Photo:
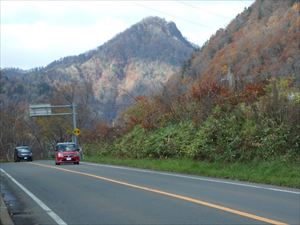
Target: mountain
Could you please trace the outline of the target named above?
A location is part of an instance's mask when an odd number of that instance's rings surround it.
[[[216,80],[220,82],[225,81],[232,78],[236,85],[244,83],[252,82],[272,77],[277,77],[290,76],[295,78],[298,83],[300,82],[300,7],[299,1],[295,0],[258,0],[252,5],[240,14],[224,29],[219,30],[203,45],[199,51],[194,52],[192,56],[185,65],[182,71],[182,75],[186,78],[192,77],[202,82]]]
[[[5,85],[0,92],[5,93],[10,97],[34,103],[47,99],[51,99],[55,90],[65,87],[67,84],[80,83],[86,83],[91,84],[89,87],[93,95],[93,107],[99,111],[104,119],[110,121],[114,119],[118,113],[133,102],[136,96],[143,95],[149,95],[159,90],[175,72],[179,70],[184,62],[189,58],[194,49],[194,45],[188,42],[182,35],[173,22],[168,22],[158,17],[148,17],[119,34],[98,48],[76,56],[69,56],[53,62],[43,68],[38,68],[28,71],[24,71],[16,69],[2,69],[0,79]]]

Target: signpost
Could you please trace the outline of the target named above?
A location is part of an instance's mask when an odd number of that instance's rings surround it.
[[[73,102],[72,105],[58,105],[44,104],[40,104],[30,105],[29,108],[29,113],[30,117],[34,117],[51,116],[59,116],[72,115],[73,127],[73,131],[72,140],[77,146],[78,142],[77,137],[78,136],[80,135],[80,131],[77,127],[76,122],[76,107],[77,107]],[[56,113],[55,113],[51,110],[55,108],[63,108],[72,109],[72,112]]]

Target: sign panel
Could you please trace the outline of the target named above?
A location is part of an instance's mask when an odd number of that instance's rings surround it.
[[[29,108],[30,112],[29,112],[31,117],[38,116],[50,116],[52,113],[51,108],[51,104],[38,104],[36,105],[30,105]]]

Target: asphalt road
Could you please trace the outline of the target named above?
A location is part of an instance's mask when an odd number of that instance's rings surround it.
[[[53,161],[33,161],[35,162],[1,163],[1,191],[4,195],[4,200],[8,203],[15,225],[36,224],[66,224],[70,225],[81,224],[197,224],[232,224],[300,224],[300,190],[225,180],[158,172],[121,167],[84,163],[77,165],[65,165],[55,166]]]

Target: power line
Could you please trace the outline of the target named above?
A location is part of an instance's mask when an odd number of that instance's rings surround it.
[[[205,10],[207,9],[203,10],[203,9],[196,6],[192,4],[190,4],[186,2],[179,1],[177,2],[183,5],[187,6],[196,10],[197,10],[210,14],[226,19],[232,19],[226,16],[222,15],[212,12]]]
[[[141,7],[152,10],[153,11],[163,14],[179,19],[188,23],[190,23],[196,25],[203,26],[201,27],[211,28],[211,27],[200,23],[185,19],[185,18],[180,17],[164,12],[160,10],[158,10],[148,6],[146,6],[142,4],[134,2],[134,4],[135,4]]]

